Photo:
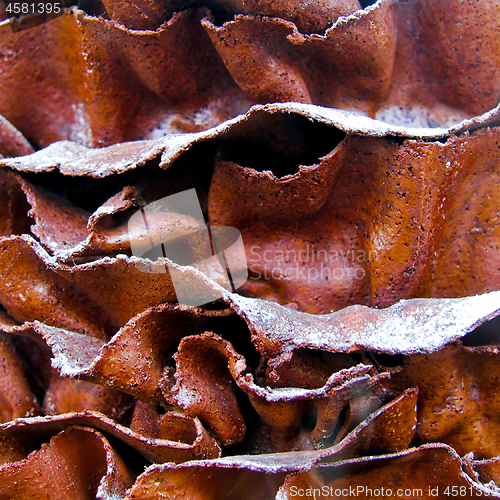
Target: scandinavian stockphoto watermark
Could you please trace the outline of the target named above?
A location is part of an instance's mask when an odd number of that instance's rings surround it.
[[[361,280],[366,279],[366,268],[369,263],[377,259],[377,252],[373,250],[368,251],[357,248],[342,248],[338,245],[326,248],[307,243],[297,248],[269,248],[259,245],[251,245],[247,256],[250,273],[249,280],[291,280],[309,284],[318,280],[331,282]]]
[[[309,284],[319,280],[334,286],[365,279],[368,266],[377,259],[377,252],[354,248],[343,248],[339,245],[320,248],[308,243],[292,248],[273,246],[250,245],[245,249],[241,234],[237,228],[226,226],[210,226],[206,224],[202,209],[195,188],[168,196],[142,207],[129,219],[128,229],[132,255],[141,259],[135,261],[136,268],[142,272],[160,274],[169,273],[176,293],[178,302],[187,306],[200,306],[221,298],[223,293],[207,285],[205,281],[193,278],[193,274],[178,266],[190,266],[197,269],[228,291],[233,292],[242,287],[247,280],[257,281],[282,280]]]
[[[493,494],[493,491],[489,492],[486,489],[482,490],[470,484],[468,485],[462,484],[460,485],[435,485],[424,488],[400,487],[372,487],[364,485],[352,485],[341,487],[323,486],[320,488],[312,488],[314,487],[303,488],[292,485],[289,491],[289,496],[293,498],[313,498],[317,499],[322,498],[336,499],[355,498],[397,498],[408,499],[440,497],[455,498],[470,498],[487,497]]]
[[[179,304],[190,306],[201,306],[222,297],[222,293],[205,286],[200,280],[193,280],[192,275],[177,266],[168,265],[166,258],[180,266],[190,266],[194,267],[212,279],[225,289],[233,292],[244,284],[248,276],[246,256],[241,235],[237,228],[226,226],[210,226],[206,224],[198,197],[195,189],[191,189],[168,196],[142,207],[129,219],[128,228],[132,254],[142,259],[136,261],[136,266],[141,272],[152,273],[169,273],[176,293]]]
[[[249,254],[246,253],[240,231],[234,227],[224,226],[210,226],[206,224],[195,188],[168,196],[142,207],[129,219],[128,229],[132,255],[141,259],[135,261],[136,268],[142,272],[160,274],[169,273],[176,293],[178,302],[187,306],[200,306],[221,298],[223,294],[178,266],[190,266],[196,268],[228,291],[233,292],[242,287],[247,280],[289,280],[308,284],[318,280],[327,281],[332,284],[366,279],[366,266],[377,257],[376,252],[353,248],[343,249],[336,246],[326,249],[307,244],[297,248],[270,248],[258,245],[248,246]]]

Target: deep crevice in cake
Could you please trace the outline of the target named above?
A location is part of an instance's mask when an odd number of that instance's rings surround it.
[[[500,341],[500,316],[496,317],[484,323],[462,338],[462,344],[465,346],[473,347],[489,345],[497,345]]]
[[[273,122],[264,129],[257,120],[249,123],[249,128],[245,139],[229,136],[220,149],[221,158],[226,161],[233,162],[245,168],[250,168],[260,172],[269,171],[279,178],[294,174],[299,171],[300,166],[307,166],[319,164],[321,159],[336,148],[346,137],[345,132],[324,123],[312,122],[304,117],[279,114],[270,115]]]

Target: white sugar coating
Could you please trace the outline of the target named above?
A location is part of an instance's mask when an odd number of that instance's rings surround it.
[[[115,493],[107,490],[111,487],[110,486],[107,482],[105,483],[101,482],[101,483],[96,494],[96,498],[99,500],[123,500],[124,497],[123,494]]]
[[[53,368],[58,370],[62,376],[71,377],[83,374],[87,371],[98,355],[100,347],[105,344],[101,340],[85,335],[58,328],[43,325],[40,331],[42,336],[51,350],[54,357],[50,360]]]
[[[192,389],[181,383],[176,389],[175,394],[175,399],[179,406],[184,409],[188,409],[191,405],[195,404],[200,403],[201,397],[197,392]]]
[[[251,455],[240,455],[230,456],[208,460],[194,460],[185,462],[181,464],[166,463],[164,464],[155,464],[146,469],[142,476],[145,476],[156,472],[160,473],[170,469],[180,469],[200,466],[201,467],[212,468],[243,469],[268,473],[276,473],[288,470],[293,471],[308,470],[320,458],[323,452],[322,450],[309,450],[297,452],[281,452],[269,454]]]
[[[456,299],[422,299],[404,300],[386,309],[373,309],[363,306],[352,306],[335,313],[327,315],[315,315],[297,312],[277,304],[257,299],[247,298],[234,294],[228,294],[231,301],[239,310],[239,314],[245,318],[256,335],[273,344],[277,344],[284,348],[303,347],[340,352],[351,352],[361,350],[372,350],[394,354],[409,354],[421,352],[435,352],[445,345],[462,337],[484,322],[500,314],[500,290],[486,294]]]
[[[260,387],[255,384],[252,384],[247,388],[256,395],[264,398],[268,402],[282,402],[300,399],[307,399],[307,400],[324,397],[328,394],[330,387],[326,385],[317,389],[307,389],[291,387],[273,388],[268,387],[264,388]],[[365,376],[363,377],[354,377],[345,385],[350,385],[361,380],[367,380],[371,377]]]
[[[498,125],[500,121],[500,105],[484,114],[461,122],[449,128],[421,128],[391,125],[357,113],[309,104],[290,102],[253,106],[247,113],[226,121],[215,127],[198,133],[170,134],[158,139],[122,143],[98,149],[93,149],[68,141],[60,141],[30,155],[16,158],[0,159],[0,167],[5,166],[22,171],[45,172],[57,169],[65,175],[90,176],[98,178],[117,173],[121,173],[145,164],[149,160],[160,158],[160,167],[166,167],[196,143],[222,137],[227,133],[242,126],[255,115],[279,113],[296,114],[337,128],[345,132],[360,135],[380,137],[391,135],[410,138],[429,140],[442,138],[454,134],[489,126]]]
[[[169,262],[170,266],[182,273],[186,286],[204,296],[211,293],[224,298],[245,319],[256,336],[257,343],[265,341],[283,351],[299,347],[322,349],[335,352],[349,352],[369,350],[395,354],[409,354],[421,352],[433,352],[471,332],[476,327],[500,313],[500,291],[469,297],[454,299],[421,299],[403,300],[387,309],[372,309],[361,305],[351,306],[329,315],[316,315],[294,311],[278,304],[259,299],[248,298],[228,292],[198,270],[190,266],[180,266]],[[51,256],[31,237],[26,235],[11,238],[24,240],[31,246],[39,258],[49,267],[59,267]],[[107,257],[91,263],[76,265],[73,270],[84,269],[115,262],[121,259],[125,262],[136,262],[138,259],[122,256],[113,258]]]

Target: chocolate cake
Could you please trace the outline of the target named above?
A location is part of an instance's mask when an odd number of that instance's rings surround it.
[[[0,499],[223,499],[500,497],[500,400],[498,395],[500,328],[500,110],[500,3],[481,0],[441,2],[437,0],[280,2],[130,0],[70,3],[54,19],[14,18],[0,25]],[[195,193],[202,222],[185,209],[155,212],[151,207],[178,194],[185,201]],[[223,227],[235,229],[245,254],[230,254]],[[200,256],[208,243],[210,255],[225,255],[221,268]],[[145,252],[155,241],[161,241],[162,255]],[[129,221],[143,217],[147,235]],[[10,17],[1,5],[0,18]]]

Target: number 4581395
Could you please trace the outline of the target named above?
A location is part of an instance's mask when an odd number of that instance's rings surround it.
[[[57,14],[61,13],[62,9],[62,3],[35,3],[37,2],[30,3],[10,2],[6,3],[6,11],[11,14],[50,14],[52,13]]]
[[[479,491],[471,486],[467,487],[468,486],[447,486],[444,491],[444,495],[454,497],[466,497],[470,498],[472,497],[489,496],[488,493]]]

